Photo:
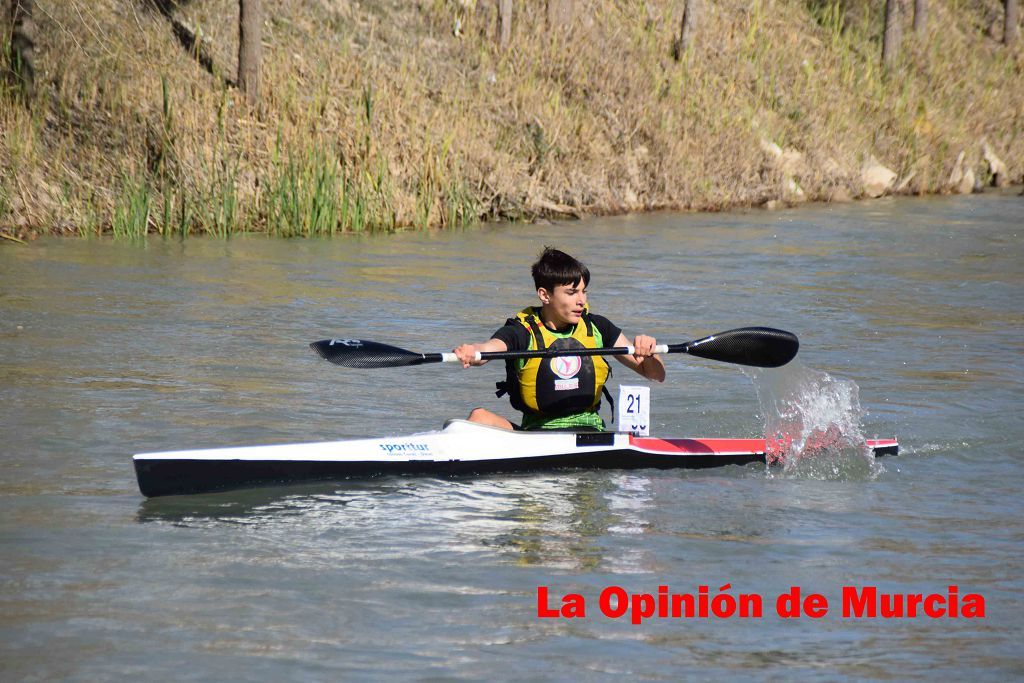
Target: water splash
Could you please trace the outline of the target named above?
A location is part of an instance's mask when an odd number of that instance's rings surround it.
[[[792,363],[783,368],[768,370],[744,368],[744,372],[752,379],[765,421],[765,435],[768,445],[769,464],[782,463],[782,476],[830,480],[875,479],[885,468],[877,462],[866,442],[861,426],[864,413],[860,405],[858,385],[851,380],[833,377],[827,373]]]

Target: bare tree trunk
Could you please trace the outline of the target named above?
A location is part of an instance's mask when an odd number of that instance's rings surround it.
[[[31,98],[34,92],[35,80],[35,48],[36,28],[33,18],[35,0],[11,0],[11,10],[12,32],[10,38],[10,70],[16,85],[27,99]]]
[[[913,28],[915,33],[919,36],[924,35],[927,29],[927,0],[914,0],[914,11]]]
[[[1018,35],[1018,15],[1019,9],[1018,0],[1005,0],[1004,29],[1003,41],[1005,45],[1009,47],[1015,45]]]
[[[498,0],[498,6],[499,14],[498,18],[499,26],[499,47],[504,50],[509,46],[511,39],[512,0]]]
[[[254,105],[259,101],[261,50],[261,0],[239,0],[240,15],[239,22],[239,44],[237,84],[239,88],[246,96],[249,102]]]
[[[572,20],[573,10],[573,4],[572,0],[547,0],[547,23],[549,32],[553,32],[556,30],[565,30],[570,24]]]
[[[699,21],[700,7],[700,0],[685,0],[679,35],[673,46],[673,55],[677,62],[692,44],[694,34]]]
[[[900,0],[886,0],[885,13],[885,22],[882,57],[883,65],[887,68],[893,67],[898,57],[902,35],[902,14]]]

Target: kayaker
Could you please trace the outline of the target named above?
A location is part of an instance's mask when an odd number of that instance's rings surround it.
[[[531,270],[540,305],[528,307],[510,319],[484,343],[459,345],[453,351],[466,368],[487,363],[475,360],[476,352],[516,351],[546,348],[599,348],[628,346],[629,342],[621,330],[605,317],[589,312],[586,296],[591,274],[585,265],[560,250],[546,247]],[[522,425],[518,426],[503,417],[481,407],[475,408],[468,417],[470,421],[508,429],[605,428],[598,411],[605,383],[611,374],[610,366],[603,356],[562,356],[548,359],[526,359],[506,361],[506,379],[498,384],[498,395],[509,394],[513,407],[523,412]],[[614,356],[618,361],[646,378],[660,382],[665,379],[665,367],[660,357],[654,353],[656,342],[654,336],[638,335],[633,339],[634,354]]]

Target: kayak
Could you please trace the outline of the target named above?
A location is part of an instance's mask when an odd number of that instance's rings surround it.
[[[144,453],[132,457],[141,493],[147,497],[200,493],[276,484],[393,475],[427,475],[440,476],[501,473],[576,468],[584,469],[701,468],[767,462],[765,439],[695,438],[658,438],[611,432],[510,431],[461,420],[449,420],[442,430],[400,437],[371,438],[328,442]],[[899,447],[896,439],[877,439],[866,442],[876,456],[898,454]]]

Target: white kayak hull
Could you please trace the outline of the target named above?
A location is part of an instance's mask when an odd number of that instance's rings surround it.
[[[133,461],[141,492],[147,497],[198,493],[303,481],[334,480],[385,475],[431,475],[442,476],[582,468],[592,469],[701,468],[766,461],[765,439],[664,439],[609,432],[513,432],[453,419],[440,431],[407,436],[312,443],[147,453],[135,455]],[[871,440],[867,443],[876,455],[895,455],[899,448],[895,439]]]

